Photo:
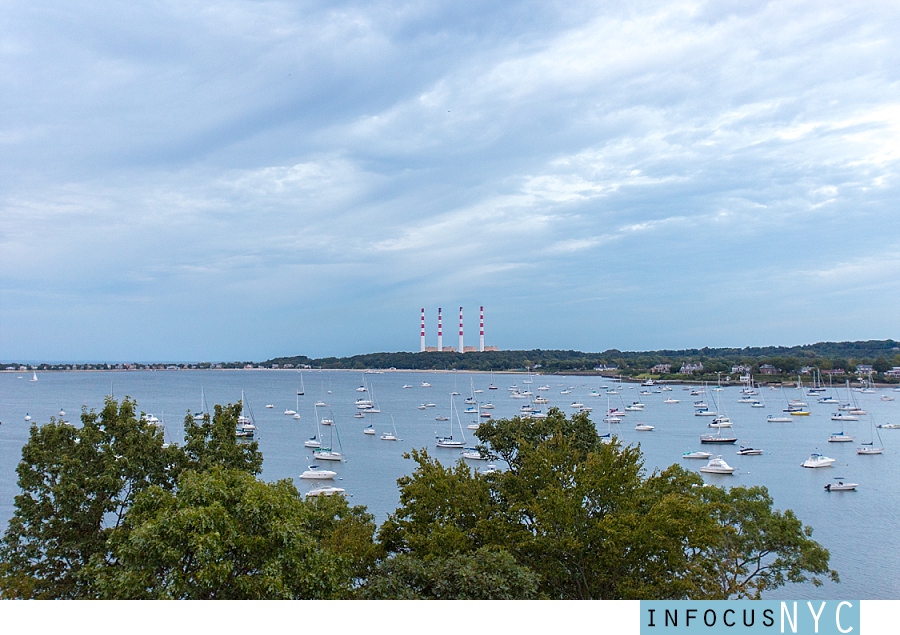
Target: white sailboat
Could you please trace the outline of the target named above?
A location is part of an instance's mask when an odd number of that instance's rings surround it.
[[[344,459],[339,434],[338,435],[338,445],[340,450],[334,449],[334,439],[336,427],[334,423],[333,419],[328,420],[324,419],[320,422],[324,425],[327,420],[329,423],[329,442],[327,447],[321,447],[313,451],[314,456],[317,460],[338,461],[343,461]]]
[[[318,410],[316,408],[315,412],[316,422],[316,434],[304,442],[304,446],[310,448],[321,448],[320,433],[319,418],[318,414]]]
[[[34,373],[33,371],[33,375],[30,381],[34,382],[38,381],[38,379],[35,371]]]
[[[871,431],[870,438],[873,439],[869,442],[862,442],[855,452],[859,455],[876,455],[883,454],[884,449],[882,439],[881,441],[880,433],[874,424],[874,421],[870,415],[870,427]],[[878,439],[878,445],[876,446],[874,442],[876,434]]]
[[[451,409],[449,435],[445,437],[436,437],[436,447],[462,449],[465,447],[465,438],[462,425],[459,419],[458,410],[455,406],[452,396],[451,397]],[[462,439],[454,439],[453,434],[453,422],[452,418],[455,412],[457,421]]]
[[[305,393],[305,388],[303,378],[303,374],[301,370],[300,372],[300,387],[297,392],[298,397],[299,396],[303,396]]]
[[[194,414],[193,418],[195,421],[199,421],[203,420],[204,416],[207,411],[207,408],[205,400],[205,396],[203,387],[201,387],[201,402],[200,409],[198,413]]]
[[[394,420],[393,415],[391,415],[392,427],[392,432],[386,432],[381,435],[381,440],[390,441],[398,441],[396,426]]]
[[[243,390],[241,396],[241,402],[242,406],[241,413],[238,418],[236,433],[236,437],[243,439],[253,439],[255,435],[256,429],[251,409],[245,398]]]

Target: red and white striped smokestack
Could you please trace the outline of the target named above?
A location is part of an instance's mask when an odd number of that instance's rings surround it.
[[[438,313],[438,345],[437,347],[439,352],[443,350],[442,335],[442,311],[439,306]]]
[[[463,354],[464,350],[463,324],[463,307],[460,307],[459,326],[459,337],[458,352]]]
[[[424,352],[426,348],[425,331],[425,310],[423,307],[421,310],[421,318],[420,341],[420,352]]]
[[[480,308],[480,327],[479,350],[480,352],[484,352],[484,310],[482,305]]]

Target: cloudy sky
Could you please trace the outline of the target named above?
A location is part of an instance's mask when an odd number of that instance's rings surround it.
[[[438,306],[453,344],[457,307],[465,306],[467,343],[476,343],[478,305],[485,305],[487,342],[505,348],[640,349],[813,343],[817,341],[896,338],[900,300],[900,9],[895,2],[458,2],[77,2],[9,1],[0,7],[0,360],[260,360],[281,354],[338,355],[418,349],[419,309],[426,307],[429,346],[435,343]]]

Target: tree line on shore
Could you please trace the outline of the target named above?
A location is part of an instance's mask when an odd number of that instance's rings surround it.
[[[775,378],[796,377],[805,367],[822,371],[843,370],[839,380],[855,373],[858,365],[869,364],[880,379],[885,379],[884,372],[900,364],[900,343],[893,340],[872,340],[855,342],[825,342],[803,346],[779,347],[711,348],[630,352],[611,349],[597,354],[571,350],[520,350],[459,353],[455,352],[410,352],[376,353],[346,357],[309,358],[305,356],[279,357],[260,363],[262,367],[296,368],[349,369],[392,368],[417,370],[520,371],[532,370],[540,373],[602,372],[630,377],[653,376],[665,379],[715,379],[720,374],[730,374],[735,367],[746,366],[752,374],[758,374],[762,365],[773,366]],[[687,375],[679,373],[683,364],[702,365],[702,369],[691,370]],[[670,364],[670,372],[652,372],[655,366]]]
[[[102,411],[83,412],[80,427],[57,421],[32,426],[17,472],[20,491],[0,547],[0,597],[38,599],[344,599],[704,599],[755,598],[789,582],[837,580],[837,573],[829,568],[829,555],[791,510],[777,511],[765,487],[713,488],[677,465],[647,474],[639,448],[604,442],[586,415],[567,416],[554,408],[545,420],[506,419],[486,422],[476,432],[482,452],[507,464],[505,471],[479,474],[462,462],[444,466],[422,449],[408,453],[416,469],[398,480],[400,505],[379,528],[368,511],[340,496],[304,498],[289,479],[269,483],[259,479],[264,461],[256,443],[235,439],[240,404],[216,407],[200,421],[185,417],[185,444],[165,444],[162,430],[139,417],[134,401],[108,398]]]

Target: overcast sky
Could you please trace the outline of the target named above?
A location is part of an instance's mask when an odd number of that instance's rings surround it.
[[[504,348],[641,349],[812,343],[817,341],[896,338],[900,300],[900,6],[895,2],[459,2],[39,2],[0,2],[0,360],[258,360],[297,353],[318,356],[419,349],[419,310],[426,307],[429,346],[436,343],[436,308],[444,307],[445,343],[454,344],[458,307],[465,307],[467,344],[476,344],[478,305],[485,305],[487,342]]]

